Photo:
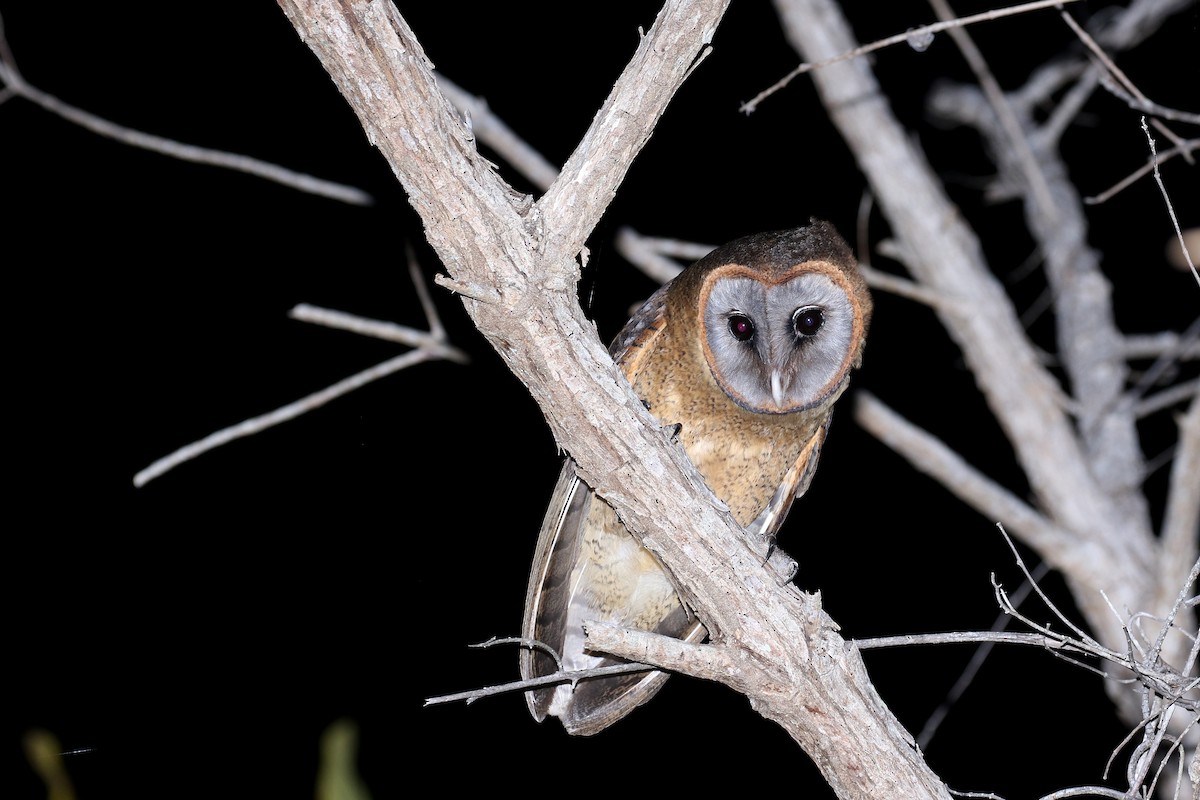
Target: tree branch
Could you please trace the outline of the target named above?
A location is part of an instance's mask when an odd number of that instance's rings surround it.
[[[0,81],[6,88],[0,95],[0,103],[15,95],[21,97],[70,122],[99,135],[127,145],[144,149],[177,159],[250,174],[297,190],[354,205],[371,205],[374,201],[370,194],[358,188],[318,178],[241,154],[188,144],[126,127],[64,102],[58,98],[25,82],[5,44],[0,50]],[[0,45],[3,38],[0,26]]]
[[[856,420],[862,427],[908,460],[914,467],[937,480],[965,502],[990,519],[997,521],[1017,533],[1049,561],[1068,563],[1081,556],[1071,547],[1076,538],[974,468],[937,438],[901,417],[868,392],[859,391],[856,395],[854,410]]]
[[[1005,431],[1044,511],[1091,556],[1058,561],[1069,552],[1063,548],[1045,555],[1080,589],[1075,593],[1088,619],[1110,644],[1120,641],[1120,628],[1111,618],[1097,590],[1111,587],[1131,608],[1150,596],[1148,575],[1154,546],[1148,534],[1097,535],[1104,531],[1113,532],[1117,511],[1089,472],[1081,446],[1060,403],[1058,386],[1042,367],[1003,288],[989,270],[977,238],[950,203],[926,159],[893,116],[868,65],[864,61],[843,62],[812,73],[824,103],[859,162],[904,251],[911,255],[907,264],[914,277],[931,290],[954,300],[936,308],[942,323],[963,354],[1000,425]],[[817,61],[855,46],[847,23],[832,0],[776,0],[789,39],[807,61]]]
[[[429,239],[455,282],[494,290],[495,302],[464,301],[469,315],[540,405],[558,442],[572,454],[585,481],[614,506],[629,529],[666,564],[712,634],[712,646],[731,648],[730,660],[744,666],[737,675],[756,710],[783,726],[808,752],[840,797],[949,797],[872,688],[856,649],[842,640],[814,597],[802,594],[770,571],[706,488],[680,447],[669,442],[620,376],[574,298],[577,275],[574,259],[672,95],[707,45],[725,9],[725,2],[667,2],[577,149],[543,199],[534,204],[509,189],[473,149],[473,137],[438,89],[419,43],[390,3],[340,0],[281,0],[281,5],[304,41],[314,50],[394,170],[424,222]]]
[[[905,262],[917,281],[934,293],[954,300],[934,307],[943,325],[956,343],[1014,450],[1043,515],[1065,536],[1037,537],[1033,526],[1018,528],[1025,541],[1064,574],[1075,600],[1098,639],[1115,651],[1123,646],[1125,634],[1121,619],[1110,612],[1106,591],[1116,607],[1165,616],[1170,590],[1160,584],[1165,556],[1153,532],[1140,481],[1144,471],[1132,404],[1122,402],[1127,373],[1121,339],[1113,320],[1109,285],[1087,243],[1081,203],[1056,153],[1032,140],[1054,207],[1047,208],[1040,191],[1025,194],[1027,224],[1045,252],[1048,278],[1054,290],[1061,356],[1068,369],[1080,416],[1078,430],[1072,425],[1054,378],[1043,368],[1011,302],[987,266],[978,239],[949,200],[924,155],[894,118],[866,61],[840,62],[812,73],[823,102],[855,156],[906,257]],[[855,47],[848,25],[833,0],[775,0],[788,37],[805,61],[818,62]],[[960,120],[966,110],[1001,154],[998,164],[1015,185],[1020,185],[1018,161],[993,111],[975,89],[957,90],[953,107]],[[1155,26],[1180,3],[1138,0],[1108,24],[1100,41],[1131,43]],[[1139,699],[1114,680],[1105,685],[1127,723],[1141,720]],[[1032,137],[1033,125],[1023,109],[1022,130]],[[1180,641],[1174,637],[1168,658],[1177,660]]]

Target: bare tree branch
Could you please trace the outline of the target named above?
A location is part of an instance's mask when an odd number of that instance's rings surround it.
[[[1073,400],[1062,404],[1053,378],[1039,364],[1036,350],[1024,335],[1016,311],[988,269],[976,237],[956,213],[923,156],[893,118],[865,61],[839,62],[812,73],[826,108],[859,162],[905,256],[904,262],[921,285],[955,302],[935,307],[944,326],[958,346],[1015,452],[1043,515],[1052,527],[1023,524],[1015,530],[1053,566],[1062,570],[1089,625],[1109,648],[1117,649],[1126,637],[1122,621],[1110,613],[1102,593],[1109,592],[1117,607],[1164,615],[1169,605],[1161,582],[1162,546],[1153,534],[1141,480],[1145,467],[1138,442],[1134,404],[1123,401],[1128,374],[1120,335],[1113,320],[1109,285],[1087,243],[1081,203],[1057,154],[1043,144],[1026,106],[1014,107],[1023,136],[1029,136],[1052,200],[1028,187],[1006,130],[976,88],[940,92],[936,99],[943,111],[980,128],[999,157],[1000,174],[1012,185],[1025,187],[1026,222],[1041,246],[1053,292],[1061,358],[1070,376]],[[807,62],[818,63],[855,47],[847,24],[831,0],[775,0],[788,37]],[[1112,47],[1140,39],[1181,3],[1138,0],[1110,21],[1097,39]],[[1127,722],[1141,717],[1137,698],[1112,681],[1107,686]],[[976,486],[959,469],[948,479]],[[1064,411],[1070,406],[1080,419],[1076,427]],[[1171,640],[1172,653],[1178,654],[1178,640]],[[952,491],[966,493],[953,482]]]
[[[1200,358],[1200,337],[1194,337],[1189,341],[1186,337],[1174,332],[1164,332],[1156,334],[1134,335],[1125,336],[1124,355],[1127,359],[1154,358],[1165,355],[1182,360]]]
[[[1148,107],[1156,107],[1109,57],[1102,48],[1074,19],[1069,13],[1064,10],[1059,12],[1062,18],[1093,54],[1106,71],[1099,79],[1101,85],[1114,94],[1121,97],[1131,106],[1144,110]],[[1177,147],[1182,144],[1181,140],[1163,124],[1156,120],[1154,125],[1171,139],[1172,143]],[[1168,117],[1190,116],[1195,120],[1200,118],[1193,115],[1178,115],[1170,109],[1162,109]],[[1117,86],[1118,81],[1124,89]]]
[[[1200,139],[1190,139],[1160,154],[1156,158],[1148,159],[1147,163],[1099,194],[1089,196],[1084,198],[1085,204],[1091,205],[1105,202],[1144,176],[1153,172],[1157,164],[1162,163],[1177,155],[1188,155],[1200,147]]]
[[[1158,166],[1158,160],[1155,141],[1149,132],[1144,116],[1142,122],[1142,128],[1147,138],[1150,149],[1153,166],[1153,174],[1165,201],[1169,215],[1179,241],[1181,250],[1188,266],[1200,286],[1200,274],[1188,251],[1187,244],[1165,187]]]
[[[174,468],[207,452],[241,438],[250,436],[303,415],[379,379],[426,361],[443,359],[462,364],[470,362],[465,353],[448,344],[447,336],[410,249],[408,261],[409,273],[421,302],[430,329],[428,333],[390,323],[303,304],[294,307],[288,314],[292,318],[403,344],[417,349],[373,366],[321,390],[272,411],[219,430],[195,442],[190,443],[159,459],[134,475],[133,484],[139,488]]]
[[[459,349],[446,345],[443,337],[386,321],[373,320],[337,311],[300,303],[289,311],[289,317],[302,321],[348,331],[410,346],[429,350],[431,354],[459,363],[469,363],[469,357]]]
[[[813,597],[800,593],[771,573],[717,504],[680,449],[664,436],[621,378],[574,299],[577,254],[675,90],[704,51],[726,6],[723,2],[668,2],[636,51],[583,140],[545,196],[534,204],[507,188],[473,149],[473,139],[440,91],[416,38],[389,3],[282,0],[281,5],[302,37],[317,54],[399,177],[453,281],[462,285],[490,288],[496,302],[464,301],[470,316],[542,407],[556,439],[571,453],[585,481],[614,506],[631,531],[672,570],[679,586],[709,627],[713,647],[732,648],[727,657],[739,667],[730,682],[744,687],[758,712],[784,726],[812,757],[840,797],[948,797],[902,729],[875,695],[856,651],[841,640]],[[747,626],[746,621],[765,618],[772,622]]]
[[[503,120],[493,113],[483,98],[472,96],[444,76],[438,75],[437,80],[442,90],[453,105],[463,113],[473,134],[480,140],[492,148],[514,168],[528,179],[539,189],[544,191],[550,187],[559,174],[558,169],[530,146],[506,125]]]
[[[639,268],[646,275],[661,284],[665,284],[679,273],[685,264],[675,260],[676,257],[684,259],[688,263],[697,260],[711,250],[712,246],[646,236],[635,231],[627,225],[618,230],[615,243],[622,256]]]
[[[1089,482],[1096,484],[1125,525],[1149,538],[1148,511],[1140,491],[1140,479],[1144,466],[1137,440],[1136,421],[1129,406],[1119,402],[1128,378],[1128,368],[1121,354],[1121,337],[1113,317],[1110,285],[1100,269],[1099,256],[1086,242],[1087,228],[1078,194],[1057,154],[1045,150],[1038,152],[1039,175],[1046,176],[1046,193],[1029,189],[1025,206],[1027,224],[1045,255],[1045,265],[1056,312],[1059,355],[1071,381],[1071,394],[1077,404],[1078,436],[1086,459],[1078,465],[1090,472]],[[939,92],[933,100],[936,110],[979,128],[1000,156],[1002,173],[1019,185],[1024,171],[1005,130],[997,122],[989,102],[975,89],[965,86]],[[1028,118],[1022,124],[1024,128],[1032,127]],[[1043,196],[1048,193],[1054,197],[1048,203]]]
[[[174,468],[209,451],[238,439],[254,435],[270,427],[289,421],[380,378],[436,357],[424,350],[415,350],[393,358],[362,371],[324,389],[262,415],[247,419],[234,425],[217,431],[198,441],[188,444],[157,460],[134,475],[133,482],[136,487],[141,487]]]
[[[1148,596],[1146,570],[1154,547],[1148,530],[1096,539],[1094,531],[1111,529],[1118,512],[1088,471],[1081,447],[1057,398],[1059,392],[1026,339],[1009,300],[987,266],[977,239],[955,212],[926,161],[890,113],[867,64],[859,61],[841,63],[812,73],[828,110],[856,155],[904,250],[912,255],[909,270],[930,289],[954,299],[953,307],[939,307],[939,316],[953,339],[957,342],[1047,513],[1082,547],[1086,541],[1091,556],[1060,564],[1070,550],[1056,547],[1047,560],[1090,589],[1078,592],[1091,622],[1106,629],[1113,642],[1120,637],[1095,589],[1115,585],[1132,600]],[[809,62],[853,48],[853,38],[835,6],[826,0],[778,0],[777,5],[788,36]]]
[[[2,34],[3,28],[0,22],[0,81],[7,87],[0,101],[16,97],[22,97],[71,122],[106,138],[182,160],[247,173],[297,190],[354,205],[370,205],[374,199],[361,189],[318,178],[247,156],[183,143],[123,126],[66,103],[26,82],[18,70]]]
[[[1200,554],[1200,544],[1197,540],[1197,532],[1200,528],[1200,481],[1195,480],[1200,473],[1200,398],[1193,398],[1188,410],[1179,421],[1179,436],[1176,454],[1171,473],[1169,495],[1162,528],[1161,547],[1157,569],[1159,592],[1158,606],[1162,607],[1170,596],[1171,587],[1183,585],[1182,578],[1188,564],[1194,562]]]
[[[946,30],[953,30],[981,22],[990,21],[1013,15],[1060,6],[1077,0],[1038,0],[1007,8],[991,10],[962,18],[943,20],[939,23],[916,27],[905,32],[863,46],[859,46],[815,62],[802,63],[785,77],[757,95],[740,108],[745,113],[750,114],[766,99],[784,87],[795,78],[810,71],[824,68],[846,60],[857,58],[883,48],[903,43],[908,44],[918,50],[925,50],[936,34]]]
[[[1072,548],[1075,538],[1004,488],[980,473],[932,435],[902,418],[870,393],[860,391],[856,394],[854,411],[856,421],[866,430],[903,456],[919,470],[933,477],[986,517],[999,521],[1037,549],[1048,560],[1056,563],[1074,560]]]

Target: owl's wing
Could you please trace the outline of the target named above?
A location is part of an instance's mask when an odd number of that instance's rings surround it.
[[[595,495],[578,476],[569,458],[564,464],[540,532],[527,592],[523,636],[548,644],[561,655],[563,670],[587,669],[621,663],[619,659],[588,653],[583,646],[583,622],[602,621],[691,641],[701,641],[707,632],[684,606],[663,566],[629,534],[609,505]],[[539,722],[549,715],[559,717],[567,732],[578,735],[596,734],[650,699],[668,677],[659,670],[566,683],[525,693],[531,713]],[[609,350],[631,380],[642,357],[650,351],[663,322],[666,292],[660,289],[643,305],[617,336]],[[523,679],[553,674],[558,668],[550,656],[537,649],[523,649],[520,662]]]
[[[665,323],[665,312],[669,283],[661,287],[644,302],[625,324],[609,346],[609,353],[631,382],[640,364],[641,357],[652,349],[653,342]]]
[[[567,458],[564,463],[540,532],[528,583],[522,637],[542,642],[559,654],[567,643],[567,624],[571,577],[579,555],[580,531],[590,503],[590,492],[577,476],[572,462]],[[553,674],[559,667],[545,651],[523,648],[520,655],[520,669],[523,680]],[[556,690],[551,687],[527,692],[526,699],[531,712],[539,722],[545,718]]]
[[[680,601],[671,580],[657,559],[633,539],[612,510],[579,479],[569,458],[564,465],[540,534],[527,594],[523,635],[549,645],[561,655],[563,670],[589,669],[623,662],[619,659],[591,654],[583,649],[583,622],[601,621],[693,641],[703,640],[706,631]],[[526,692],[530,712],[539,722],[549,715],[558,717],[569,733],[589,736],[608,726],[651,698],[668,676],[659,670],[586,680]],[[553,674],[558,669],[552,658],[541,650],[523,648],[520,663],[523,679]]]
[[[794,463],[762,512],[747,528],[748,532],[762,540],[766,540],[772,543],[789,511],[794,500],[802,496],[807,490],[815,473],[823,443],[829,426],[830,416],[826,416],[824,423],[819,426]]]

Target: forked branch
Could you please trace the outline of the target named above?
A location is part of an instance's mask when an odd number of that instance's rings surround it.
[[[576,150],[544,196],[535,203],[513,192],[474,149],[474,136],[439,89],[415,36],[389,3],[280,0],[285,12],[327,69],[402,182],[453,282],[492,291],[492,303],[465,299],[466,311],[542,407],[557,441],[571,453],[583,478],[615,508],[630,530],[671,568],[679,586],[713,633],[713,643],[738,670],[730,679],[762,714],[784,726],[809,753],[840,797],[949,797],[872,688],[856,651],[840,638],[815,599],[782,582],[745,543],[738,528],[718,505],[678,446],[668,440],[622,380],[575,299],[576,257],[673,94],[705,51],[725,8],[724,1],[668,2],[645,36]]]

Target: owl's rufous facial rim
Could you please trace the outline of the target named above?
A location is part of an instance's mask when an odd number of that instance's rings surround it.
[[[821,392],[812,402],[779,409],[759,409],[748,406],[743,398],[720,378],[715,367],[715,358],[706,336],[700,337],[706,364],[714,380],[721,389],[740,406],[759,413],[786,414],[816,407],[839,395],[852,369],[859,361],[865,334],[865,315],[856,288],[846,276],[846,269],[832,262],[818,259],[800,262],[781,270],[764,270],[737,263],[724,264],[711,270],[705,275],[700,287],[695,309],[697,329],[704,330],[704,313],[711,291],[717,280],[724,278],[746,278],[772,286],[782,285],[802,274],[818,273],[824,275],[840,287],[851,305],[854,317],[851,340],[859,345],[849,349],[840,367]]]

